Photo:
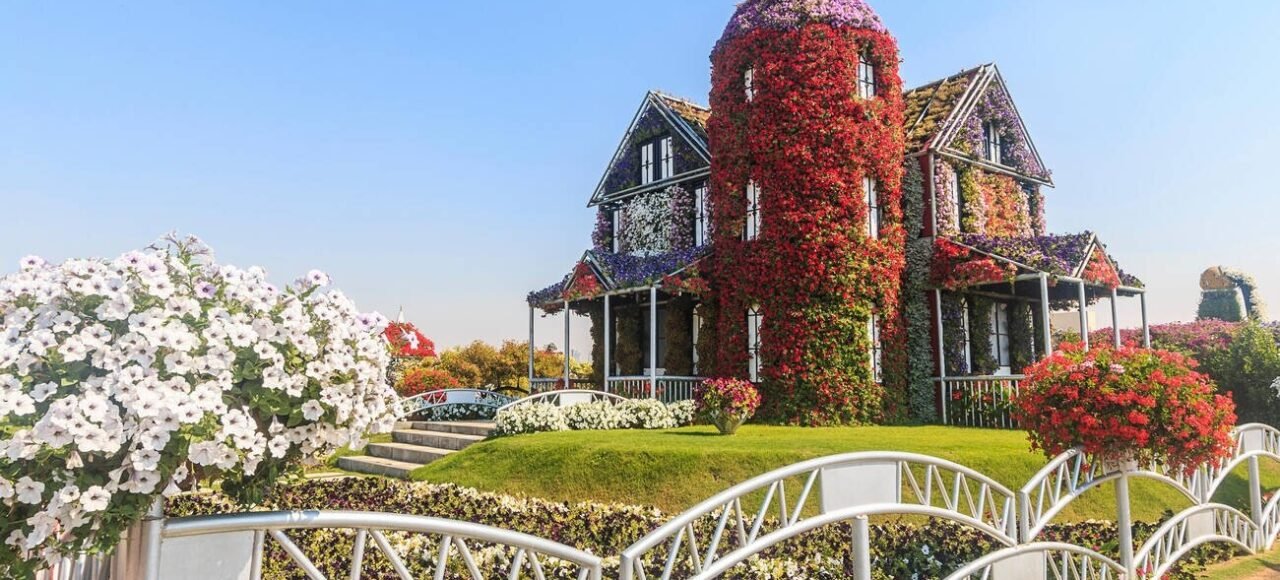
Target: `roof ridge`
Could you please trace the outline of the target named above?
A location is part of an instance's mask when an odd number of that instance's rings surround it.
[[[650,92],[659,97],[676,101],[704,110],[710,111],[710,107],[707,105],[703,105],[697,102],[687,98],[668,93],[659,89],[652,89]]]

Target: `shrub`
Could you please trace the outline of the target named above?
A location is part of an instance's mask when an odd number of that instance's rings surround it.
[[[396,385],[396,391],[402,397],[410,397],[427,392],[443,389],[462,387],[462,383],[445,369],[437,367],[420,365],[410,367],[405,370]]]
[[[619,428],[623,421],[622,412],[613,403],[605,401],[596,402],[573,405],[562,410],[569,430],[609,430]]]
[[[631,399],[617,404],[622,417],[620,428],[631,429],[660,429],[673,428],[677,426],[674,418],[667,405],[655,399]]]
[[[553,405],[536,403],[516,406],[499,412],[495,418],[494,436],[502,436],[549,431],[561,431],[570,429],[564,414],[559,407]]]
[[[753,415],[761,402],[760,395],[755,386],[748,381],[732,378],[715,378],[705,380],[695,391],[695,398],[699,414],[715,425],[722,434],[733,434],[739,426]]]
[[[694,419],[693,403],[688,401],[666,404],[654,399],[632,399],[614,404],[608,401],[576,404],[565,407],[542,403],[519,405],[498,413],[495,420],[494,436],[502,436],[547,431],[580,430],[639,429],[663,429],[692,424]]]
[[[1067,343],[1055,354],[1029,367],[1023,389],[1016,399],[1015,416],[1028,431],[1033,446],[1052,457],[1076,446],[1102,460],[1121,461],[1133,459],[1143,463],[1155,461],[1188,473],[1205,464],[1218,464],[1234,450],[1231,431],[1235,421],[1234,404],[1229,396],[1216,395],[1214,386],[1207,376],[1194,370],[1195,363],[1180,354],[1159,350],[1124,347],[1118,350],[1103,345],[1086,351],[1081,343]]]
[[[1240,423],[1261,422],[1280,426],[1280,402],[1270,384],[1280,375],[1280,350],[1271,331],[1255,323],[1248,323],[1241,326],[1229,347],[1208,357],[1205,363],[1206,370],[1218,383],[1222,391],[1231,394],[1236,402]]]

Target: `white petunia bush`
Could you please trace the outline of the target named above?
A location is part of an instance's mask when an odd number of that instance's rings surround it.
[[[55,266],[35,257],[23,258],[19,272],[0,279],[0,501],[7,517],[0,518],[0,568],[23,575],[64,554],[109,552],[119,541],[120,533],[145,513],[158,495],[171,495],[198,482],[211,482],[242,503],[257,504],[280,477],[298,474],[305,459],[345,445],[361,445],[363,435],[392,428],[395,394],[385,377],[390,355],[380,335],[387,320],[377,313],[362,313],[339,291],[327,289],[329,276],[315,270],[285,289],[268,283],[264,269],[219,265],[199,239],[170,237],[146,250],[129,252],[114,260],[74,259]]]
[[[693,424],[697,407],[691,400],[667,404],[651,399],[634,399],[617,403],[602,401],[583,403],[562,407],[545,403],[534,403],[516,406],[500,411],[495,418],[494,436],[505,436],[550,431],[583,430],[642,429],[664,429]]]

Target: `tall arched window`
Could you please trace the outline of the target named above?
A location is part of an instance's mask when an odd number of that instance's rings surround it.
[[[881,327],[878,315],[873,314],[868,321],[868,335],[870,339],[871,346],[870,355],[870,365],[874,382],[879,383],[883,383],[883,368],[882,364],[883,354],[883,347],[881,335]]]
[[[878,199],[878,183],[874,178],[866,177],[863,181],[866,202],[868,207],[867,232],[869,238],[874,239],[878,239],[880,230],[881,214]]]
[[[859,56],[857,72],[858,78],[857,83],[858,93],[861,98],[868,99],[875,97],[876,93],[875,68],[871,60],[869,51],[863,51]]]
[[[744,89],[745,97],[747,102],[752,102],[755,96],[754,79],[754,68],[748,68],[743,75]]]
[[[753,240],[757,238],[760,232],[762,223],[760,201],[760,190],[753,180],[748,182],[746,190],[747,205],[746,212],[746,224],[744,232],[744,240]]]
[[[758,305],[753,305],[747,313],[748,370],[749,379],[754,382],[759,382],[762,363],[760,354],[761,342],[761,329],[762,315]]]

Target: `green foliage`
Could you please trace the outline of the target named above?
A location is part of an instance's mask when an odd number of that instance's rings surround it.
[[[1009,333],[1011,366],[1014,373],[1021,373],[1024,368],[1036,361],[1036,326],[1033,322],[1034,317],[1032,304],[1028,302],[1016,301],[1009,305]]]
[[[717,337],[715,321],[716,317],[714,300],[706,300],[704,295],[704,301],[696,307],[701,323],[698,333],[697,349],[699,363],[698,374],[705,376],[712,376],[718,373],[714,367],[717,345]]]
[[[1224,289],[1203,290],[1196,318],[1201,320],[1214,319],[1232,322],[1239,322],[1246,318],[1244,305],[1239,291],[1235,288]]]
[[[667,344],[663,367],[668,375],[683,376],[693,375],[693,368],[692,313],[694,304],[692,295],[681,294],[672,297],[668,303],[668,311],[665,326]]]
[[[932,317],[928,302],[930,296],[927,285],[929,269],[932,259],[933,245],[930,239],[920,237],[923,229],[924,198],[923,175],[915,159],[907,159],[905,166],[902,200],[904,216],[904,226],[908,239],[906,243],[906,265],[903,271],[902,296],[906,334],[908,409],[910,419],[923,422],[933,421],[936,417],[935,388],[933,380],[935,365],[931,343]]]
[[[1237,414],[1241,423],[1262,422],[1273,425],[1280,425],[1280,402],[1271,384],[1280,376],[1280,348],[1272,331],[1255,323],[1242,325],[1236,333],[1228,348],[1224,350],[1208,350],[1201,356],[1201,369],[1215,381],[1219,389],[1232,395],[1237,405]]]
[[[991,320],[991,314],[995,304],[992,299],[978,296],[969,296],[969,325],[970,347],[972,366],[971,373],[977,375],[989,375],[997,371],[999,366],[989,338],[993,332]]]
[[[592,341],[591,362],[592,366],[591,379],[594,385],[604,385],[604,372],[605,363],[604,359],[605,333],[604,307],[602,301],[591,301],[587,307],[587,311],[591,322],[590,337]]]
[[[615,359],[623,376],[632,376],[641,374],[643,365],[644,349],[641,344],[643,332],[642,311],[639,307],[620,308],[617,313],[617,330]]]

